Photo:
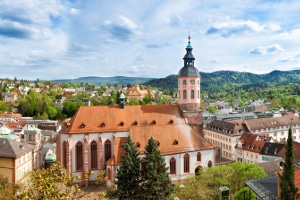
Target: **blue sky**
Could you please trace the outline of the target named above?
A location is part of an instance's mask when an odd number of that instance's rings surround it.
[[[274,70],[289,70],[300,69],[300,0],[247,0],[243,1],[237,0],[166,0],[68,0],[0,0],[0,78],[37,79],[45,80],[73,78],[88,76],[99,76],[103,77],[118,76],[143,77],[161,78],[178,72],[183,65],[183,58],[187,42],[187,38],[190,32],[193,53],[196,59],[195,64],[200,72],[210,72],[224,70],[250,72],[259,74],[268,73]]]

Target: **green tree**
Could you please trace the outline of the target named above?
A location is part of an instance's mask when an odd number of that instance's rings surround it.
[[[145,148],[145,156],[142,160],[141,165],[142,165],[141,170],[142,186],[141,184],[142,199],[154,200],[161,199],[167,199],[171,192],[172,187],[171,180],[167,171],[168,169],[166,166],[165,159],[161,155],[158,149],[158,143],[151,137],[148,142]]]
[[[77,111],[80,108],[78,107],[85,105],[80,101],[74,101],[76,102],[70,101],[65,101],[63,104],[63,112],[62,110],[63,114],[64,114],[68,117],[72,117]]]
[[[217,112],[217,108],[213,106],[209,106],[208,111],[210,114],[216,114]]]
[[[256,197],[257,197],[255,193],[251,191],[248,187],[245,187],[243,188],[236,193],[234,195],[234,200],[247,200],[256,199]]]
[[[118,170],[116,175],[117,181],[116,180],[117,188],[115,191],[111,191],[107,192],[107,197],[109,198],[128,199],[138,199],[138,198],[140,194],[140,163],[139,152],[137,148],[132,140],[130,136],[129,136],[124,144],[124,149],[125,153],[121,157],[121,161],[120,159],[121,164]]]
[[[0,175],[0,199],[3,200],[10,200],[14,198],[15,193],[19,187],[20,186],[9,183],[8,178],[2,175]]]
[[[289,200],[296,199],[298,188],[296,188],[294,180],[294,150],[293,145],[292,130],[290,126],[289,130],[287,142],[286,141],[285,147],[286,151],[285,156],[285,161],[283,165],[283,174],[279,174],[280,182],[280,199],[285,200]]]
[[[267,176],[263,169],[256,164],[252,164],[237,162],[231,164],[227,165],[222,165],[214,166],[209,168],[205,168],[203,172],[197,175],[191,176],[184,180],[182,185],[176,186],[172,196],[176,196],[180,199],[214,199],[218,196],[219,192],[219,187],[223,186],[227,186],[230,190],[231,199],[234,194],[244,187],[244,181],[257,178],[262,178]]]
[[[2,113],[8,111],[8,108],[6,103],[1,100],[0,101],[0,113]]]
[[[25,189],[21,194],[17,195],[17,199],[75,199],[81,197],[82,193],[79,187],[75,182],[75,179],[71,173],[64,169],[62,163],[57,163],[59,164],[53,163],[50,168],[44,169],[37,169],[29,172],[29,183]]]

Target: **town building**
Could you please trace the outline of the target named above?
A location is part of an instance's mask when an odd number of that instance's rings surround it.
[[[206,139],[217,147],[217,155],[234,161],[237,159],[237,155],[235,151],[235,147],[238,143],[241,136],[244,132],[250,133],[272,138],[273,141],[279,143],[284,143],[288,136],[288,131],[290,126],[292,128],[293,136],[294,141],[300,142],[300,120],[298,116],[283,116],[281,117],[264,118],[246,119],[248,120],[242,119],[230,120],[226,121],[214,120],[207,124],[203,131]],[[251,162],[251,160],[248,161]]]
[[[10,183],[19,183],[23,181],[25,176],[26,176],[26,172],[28,172],[32,170],[33,162],[33,152],[34,146],[27,144],[22,143],[17,141],[5,139],[0,139],[0,174],[1,174],[7,177]]]
[[[179,182],[191,174],[195,173],[203,168],[215,165],[215,147],[202,136],[202,118],[200,110],[200,79],[199,72],[194,65],[195,58],[192,54],[192,48],[189,37],[188,44],[186,48],[186,54],[183,59],[185,64],[178,73],[180,95],[179,105],[151,105],[125,106],[124,102],[125,97],[123,94],[119,106],[86,106],[80,107],[76,114],[68,120],[65,120],[62,128],[58,136],[56,148],[57,154],[56,160],[63,163],[67,170],[77,177],[81,177],[76,181],[82,184],[87,184],[91,181],[95,181],[100,170],[106,170],[107,182],[107,186],[114,186],[115,182],[115,175],[120,164],[120,157],[123,151],[123,143],[127,138],[130,135],[135,144],[139,148],[141,158],[145,150],[144,147],[152,136],[157,142],[161,155],[165,158],[166,164],[169,169],[170,177],[173,183]]]
[[[139,85],[137,84],[133,87],[128,88],[125,94],[125,96],[128,101],[133,100],[141,101],[146,95],[150,95],[150,98],[154,98],[154,95],[150,89],[144,88],[146,89],[141,89]]]

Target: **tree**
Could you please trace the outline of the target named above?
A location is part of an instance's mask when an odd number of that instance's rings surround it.
[[[251,191],[248,187],[244,187],[235,194],[234,195],[234,200],[247,200],[256,199],[256,197],[257,197],[255,193]]]
[[[9,183],[8,178],[3,176],[4,175],[0,175],[0,199],[3,200],[10,200],[14,198],[15,193],[19,187],[20,186]]]
[[[213,106],[209,106],[208,111],[210,114],[216,114],[217,112],[217,108]]]
[[[62,163],[53,163],[50,168],[44,169],[37,169],[29,172],[29,183],[25,189],[21,194],[17,195],[17,199],[75,199],[81,197],[82,193],[79,187],[75,182],[75,179],[71,173],[64,169]]]
[[[115,191],[111,191],[107,192],[107,197],[109,198],[128,199],[138,199],[138,198],[140,194],[140,163],[139,152],[137,148],[132,140],[130,136],[129,136],[124,144],[124,151],[125,151],[124,155],[122,155],[120,160],[121,164],[118,170],[116,175],[117,181],[116,180],[117,188]]]
[[[294,150],[293,145],[292,130],[290,126],[289,130],[287,142],[286,141],[285,147],[286,151],[285,156],[285,161],[283,165],[283,169],[284,169],[282,174],[279,174],[280,182],[280,199],[285,200],[289,200],[296,199],[297,192],[298,190],[295,185],[294,174]]]
[[[234,194],[244,187],[244,181],[257,178],[262,178],[267,176],[263,169],[256,164],[252,164],[237,162],[231,164],[225,165],[221,165],[205,168],[203,172],[197,175],[190,176],[182,182],[183,188],[181,185],[177,185],[172,195],[173,197],[177,196],[180,199],[214,199],[218,196],[219,192],[219,187],[223,186],[227,186],[230,190],[231,199]]]
[[[168,169],[166,166],[165,159],[161,155],[158,149],[158,143],[151,137],[148,142],[145,148],[145,156],[142,160],[141,165],[142,165],[141,172],[142,183],[141,187],[142,195],[142,199],[151,199],[155,200],[160,199],[167,199],[171,192],[172,187],[171,180],[167,171]]]

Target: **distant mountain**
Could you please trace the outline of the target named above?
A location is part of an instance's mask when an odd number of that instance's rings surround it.
[[[288,84],[289,83],[300,83],[300,70],[286,71],[280,71],[276,70],[266,74],[256,74],[247,72],[227,71],[218,71],[210,73],[200,72],[201,80],[201,92],[216,92],[224,90],[240,89],[252,87],[257,87],[263,88],[271,86]],[[177,75],[170,75],[165,78],[154,79],[144,83],[146,85],[172,90],[176,90],[178,82],[177,79]]]
[[[200,72],[201,80],[201,92],[216,92],[224,90],[240,89],[252,87],[258,87],[263,88],[265,87],[282,85],[290,83],[300,83],[300,70],[286,71],[281,71],[277,70],[266,74],[256,74],[247,72],[227,71],[218,71],[210,73]],[[77,84],[84,83],[99,85],[110,84],[120,84],[124,85],[131,84],[129,85],[140,84],[160,88],[162,89],[177,90],[178,81],[177,80],[177,75],[170,75],[164,78],[155,79],[155,78],[126,77],[125,76],[105,77],[84,77],[76,79],[57,80],[53,80],[54,82],[61,83],[73,83]]]
[[[120,76],[108,77],[99,77],[91,76],[89,77],[83,77],[75,79],[69,79],[53,80],[51,81],[58,83],[66,83],[79,84],[83,83],[84,84],[86,83],[96,85],[101,85],[112,84],[110,85],[118,84],[125,85],[129,84],[131,85],[138,84],[142,84],[153,79],[154,78],[149,78],[131,77]]]

